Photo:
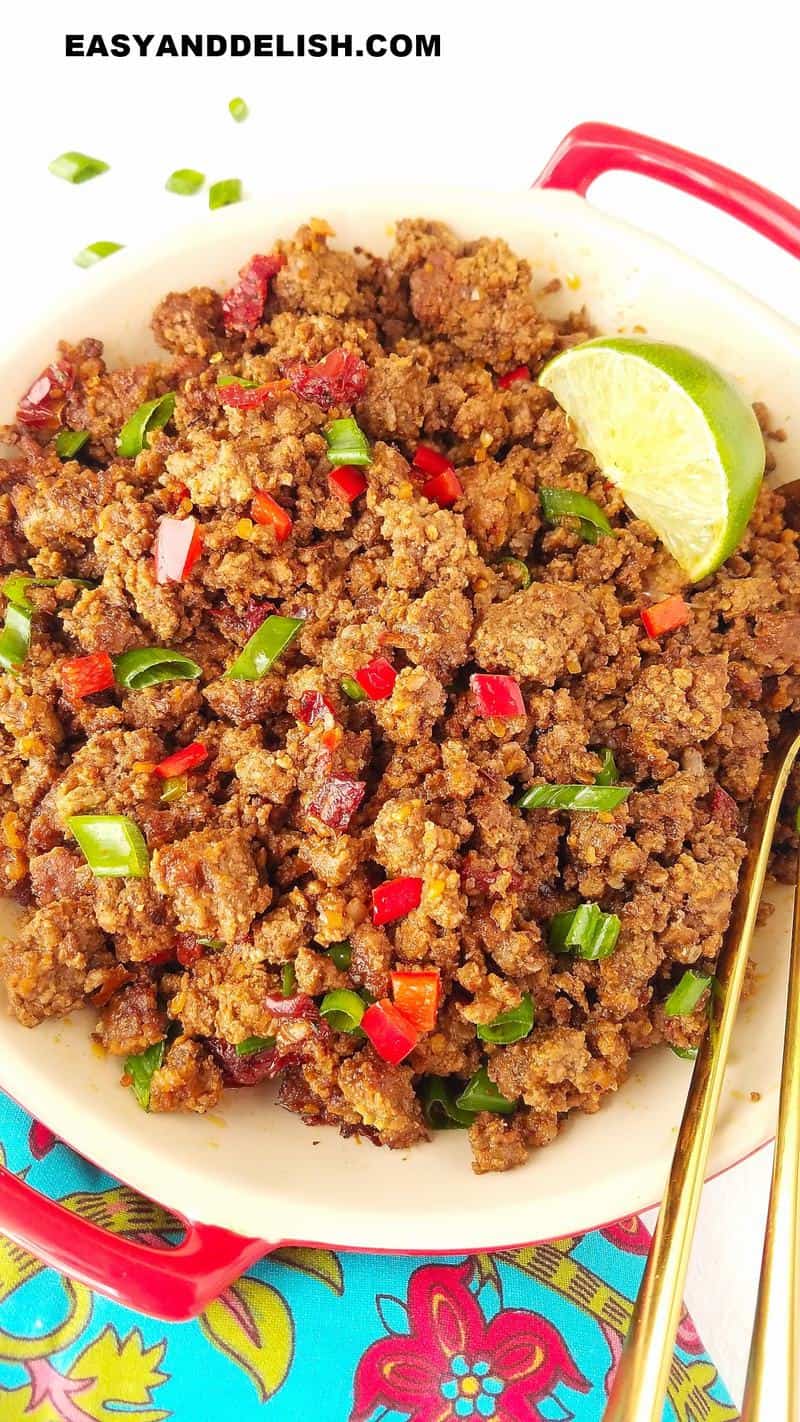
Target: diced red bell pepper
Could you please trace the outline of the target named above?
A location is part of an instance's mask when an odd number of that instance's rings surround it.
[[[677,629],[689,622],[690,608],[681,595],[675,595],[641,610],[641,619],[648,636],[655,638]]]
[[[284,542],[292,534],[293,522],[287,511],[266,491],[256,490],[253,498],[251,510],[253,519],[258,524],[273,528],[277,542]]]
[[[16,413],[18,423],[33,428],[45,429],[57,427],[60,422],[62,408],[67,395],[74,385],[75,373],[73,368],[67,361],[60,361],[46,367],[19,402]]]
[[[193,742],[170,755],[155,765],[154,773],[166,780],[183,774],[203,764],[208,759],[208,750],[201,742]]]
[[[421,1032],[431,1031],[435,1027],[441,992],[441,981],[438,969],[423,971],[394,971],[390,974],[392,986],[392,993],[395,1005],[412,1024]]]
[[[110,688],[114,685],[115,680],[113,663],[108,653],[100,652],[64,661],[61,668],[62,684],[65,694],[72,700],[79,700],[85,697]]]
[[[521,365],[499,378],[498,385],[501,388],[507,388],[514,383],[521,380],[529,381],[531,377],[528,365]]]
[[[285,368],[286,374],[296,395],[303,400],[316,403],[324,410],[329,410],[333,405],[352,404],[364,393],[367,381],[368,367],[357,355],[337,348],[316,364],[310,364],[300,361],[293,362]]]
[[[391,1064],[397,1064],[406,1058],[417,1044],[420,1035],[415,1025],[388,999],[382,999],[368,1007],[361,1020],[360,1026],[376,1052],[382,1059]]]
[[[476,714],[483,718],[508,718],[524,716],[526,709],[521,690],[517,681],[514,677],[506,675],[477,673],[470,677],[470,686],[474,695]]]
[[[346,503],[350,504],[367,490],[367,480],[362,470],[354,466],[338,466],[329,472],[328,478],[331,491]]]
[[[160,585],[170,581],[181,581],[187,577],[202,551],[202,544],[197,521],[193,516],[182,519],[165,516],[160,522],[156,538],[155,550],[156,580]]]
[[[221,402],[227,406],[243,410],[252,410],[262,406],[288,388],[288,382],[284,380],[276,380],[256,386],[239,385],[235,383],[219,387],[218,391]]]
[[[443,455],[429,446],[422,444],[417,447],[413,457],[413,466],[427,475],[437,475],[453,469],[452,462]]]
[[[363,800],[366,790],[366,783],[344,776],[330,776],[319,786],[309,807],[309,812],[333,830],[342,831],[347,829],[353,815]]]
[[[298,719],[304,724],[310,726],[319,720],[324,720],[327,724],[332,724],[335,718],[334,707],[324,694],[315,690],[309,690],[301,694],[298,711]]]
[[[364,667],[356,671],[355,678],[370,700],[376,701],[390,698],[398,675],[389,661],[382,657],[376,657]]]
[[[434,476],[424,482],[422,489],[423,495],[443,508],[452,506],[463,494],[463,488],[454,470],[450,469]]]
[[[222,299],[223,320],[226,332],[248,332],[258,325],[263,316],[271,280],[286,263],[287,259],[283,254],[274,253],[267,255],[254,255],[239,273],[239,281],[225,293]]]
[[[420,877],[407,876],[385,881],[372,890],[372,921],[375,926],[381,926],[405,916],[420,905],[422,894],[423,881]]]

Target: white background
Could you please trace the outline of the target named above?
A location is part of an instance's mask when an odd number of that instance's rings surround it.
[[[135,245],[204,211],[205,194],[191,200],[164,193],[164,178],[176,167],[195,167],[216,178],[241,176],[249,193],[371,181],[379,177],[515,188],[529,184],[565,132],[577,122],[596,118],[644,130],[723,161],[800,204],[797,53],[800,36],[795,0],[761,0],[757,6],[708,0],[667,4],[550,0],[550,4],[361,3],[224,3],[220,1],[36,4],[5,6],[0,121],[3,185],[0,296],[5,344],[64,287],[93,279],[72,265],[72,254],[98,238]],[[770,1165],[767,1150],[706,1188],[688,1296],[699,1330],[734,1394],[741,1394]],[[441,59],[83,60],[64,58],[64,32],[161,32],[166,28],[193,32],[441,32]],[[800,286],[795,262],[727,219],[676,193],[632,177],[598,182],[592,199],[670,238],[800,321]],[[111,172],[77,188],[50,177],[46,164],[61,151],[74,148],[107,160]],[[250,103],[250,121],[236,126],[227,114],[227,101],[237,93]]]

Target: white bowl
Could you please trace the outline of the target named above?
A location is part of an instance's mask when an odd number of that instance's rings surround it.
[[[0,1085],[74,1147],[136,1188],[193,1219],[271,1241],[292,1240],[383,1250],[444,1252],[508,1246],[570,1234],[640,1209],[660,1198],[691,1067],[663,1048],[638,1055],[627,1084],[595,1116],[574,1115],[555,1143],[509,1174],[476,1177],[470,1170],[468,1145],[461,1133],[440,1133],[430,1145],[399,1153],[340,1138],[332,1128],[311,1129],[270,1103],[269,1088],[227,1092],[219,1112],[206,1117],[146,1115],[118,1084],[120,1060],[98,1056],[89,1042],[90,1019],[82,1013],[26,1031],[9,1017],[0,1017]],[[469,190],[376,189],[274,198],[227,209],[140,252],[124,252],[87,274],[85,288],[39,322],[20,346],[0,363],[0,419],[10,419],[16,399],[53,355],[57,338],[101,337],[111,362],[127,362],[152,354],[148,315],[163,293],[202,282],[224,288],[244,260],[313,215],[329,219],[342,246],[359,244],[381,254],[389,247],[391,224],[404,215],[441,218],[466,237],[499,234],[532,262],[537,285],[568,274],[571,282],[546,302],[555,314],[585,303],[595,325],[609,333],[639,331],[694,347],[729,372],[749,400],[764,400],[790,439],[775,447],[781,479],[790,478],[800,419],[800,331],[723,279],[661,242],[603,214],[578,197],[544,190],[511,195]],[[760,989],[742,1008],[709,1168],[715,1173],[754,1150],[774,1133],[789,917],[788,892],[773,886],[767,896],[779,906],[755,946]]]

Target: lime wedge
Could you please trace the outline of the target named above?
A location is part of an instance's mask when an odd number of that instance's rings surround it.
[[[604,476],[619,488],[630,510],[652,528],[694,583],[718,568],[740,542],[757,497],[765,466],[764,442],[754,412],[730,382],[704,358],[675,345],[629,338],[599,338],[568,349],[550,362],[540,374],[540,383],[550,390],[571,421],[579,445],[592,453]]]

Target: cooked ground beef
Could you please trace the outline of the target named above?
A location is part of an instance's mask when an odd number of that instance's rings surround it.
[[[712,973],[737,883],[749,799],[781,712],[800,707],[800,571],[796,503],[765,487],[740,549],[695,589],[576,443],[562,413],[534,378],[548,358],[587,333],[583,317],[556,323],[540,311],[528,266],[500,240],[462,241],[440,224],[403,220],[385,261],[332,249],[327,225],[317,220],[248,265],[225,297],[204,287],[165,296],[151,322],[164,360],[110,371],[97,341],[62,347],[5,434],[15,453],[0,464],[1,566],[34,576],[31,647],[22,665],[0,675],[0,889],[30,905],[19,939],[0,948],[0,968],[13,1013],[28,1027],[87,1002],[100,1012],[95,1037],[110,1052],[150,1064],[149,1109],[206,1111],[226,1086],[252,1087],[277,1073],[284,1107],[398,1149],[425,1139],[432,1081],[451,1104],[475,1074],[517,1106],[509,1116],[477,1108],[469,1132],[476,1171],[509,1169],[552,1138],[571,1109],[592,1111],[624,1081],[632,1052],[665,1040],[680,1050],[697,1044],[705,1029],[705,997],[684,1017],[665,1016],[664,1002],[688,966]],[[321,1008],[329,991],[406,1004],[395,973],[421,973],[440,990],[426,1016],[405,1012],[401,1053],[372,1025],[355,1034]],[[76,846],[72,816],[125,815],[147,845],[142,877],[95,877]],[[196,661],[199,679],[82,691],[69,671],[156,644]],[[610,748],[629,799],[609,812],[519,810],[518,793],[539,783],[593,785]],[[612,955],[595,962],[550,948],[549,920],[585,900],[620,919]],[[616,536],[584,543],[576,524],[547,525],[537,492],[545,485],[587,493],[611,520]],[[298,634],[263,676],[242,680],[225,674],[250,638],[273,616],[299,619]],[[134,458],[117,453],[117,435],[140,405],[174,391],[174,412]],[[369,466],[335,471],[325,437],[334,419],[355,419],[370,441]],[[656,642],[644,632],[641,609],[679,591],[691,607],[688,623]],[[504,717],[481,714],[471,676],[511,677],[521,696]],[[193,557],[162,576],[160,542],[181,518],[197,521]],[[518,1040],[490,1043],[482,1035],[500,1014],[523,1014],[530,999],[536,1021]],[[166,799],[160,762],[196,742],[204,752]],[[382,883],[400,879],[409,895],[399,916],[375,911]],[[60,457],[54,441],[67,429],[87,434],[78,457]],[[777,840],[784,861],[797,845],[787,817]]]

